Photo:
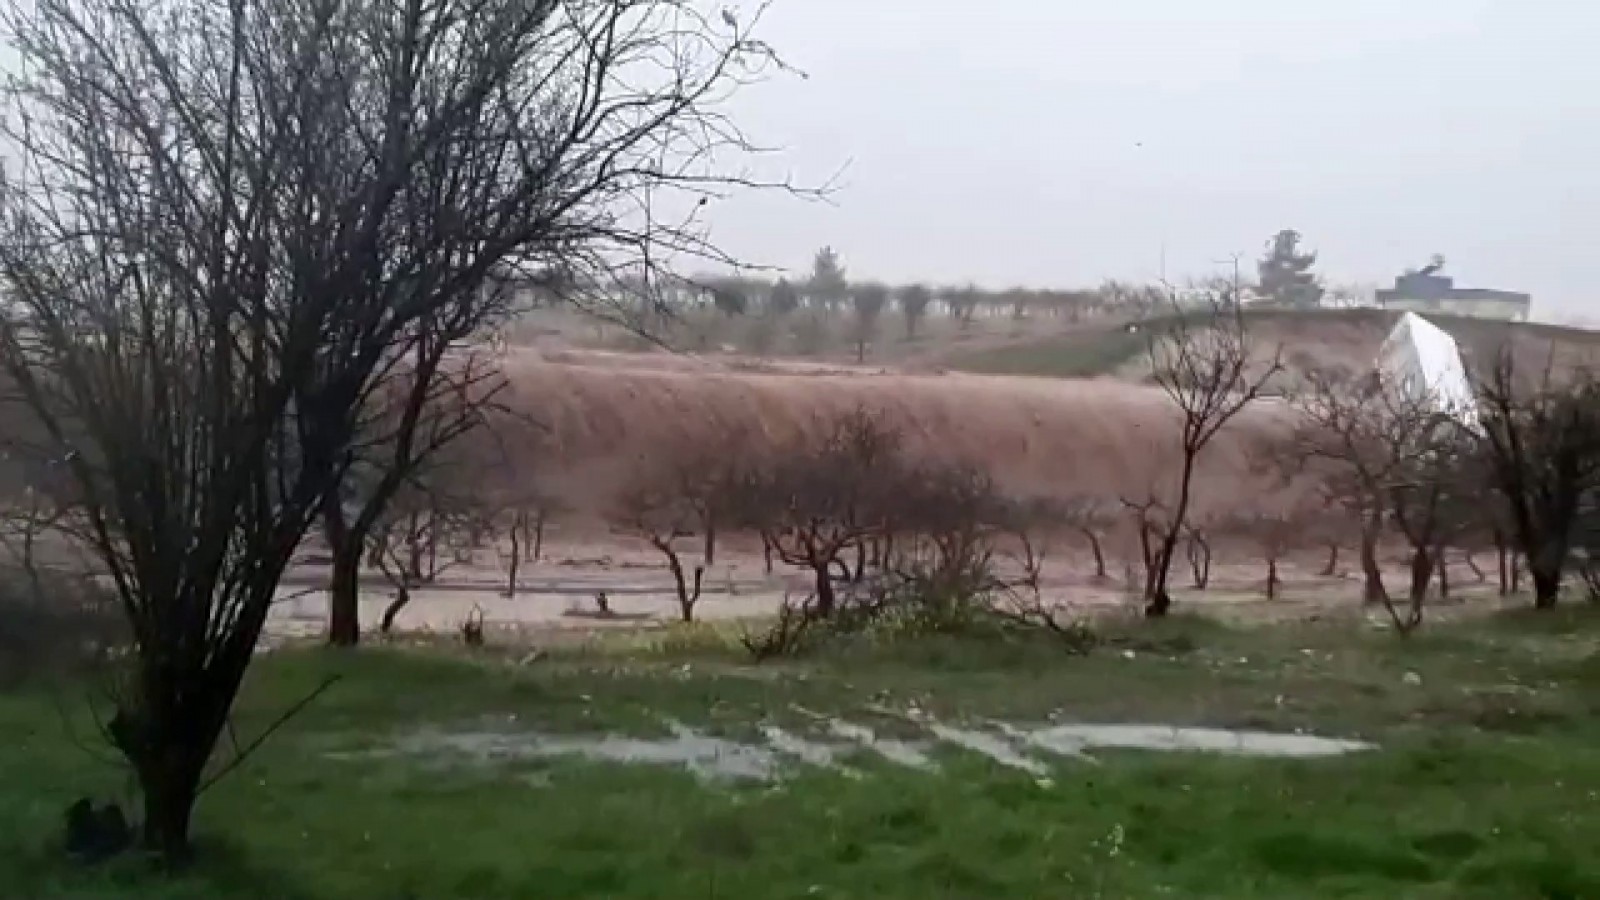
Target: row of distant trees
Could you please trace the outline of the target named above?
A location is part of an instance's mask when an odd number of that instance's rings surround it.
[[[936,311],[966,323],[980,317],[1048,315],[1076,319],[1103,313],[1114,307],[1125,307],[1143,298],[1149,306],[1157,297],[1157,288],[1141,289],[1111,281],[1097,289],[1035,289],[1020,287],[989,289],[975,285],[888,284],[877,281],[850,281],[840,256],[829,247],[818,251],[809,278],[797,281],[748,275],[705,277],[688,282],[677,293],[680,303],[705,305],[731,316],[761,312],[784,315],[808,308],[830,312],[853,311],[874,315],[893,308],[904,314],[908,333],[913,335],[920,320]]]
[[[1047,317],[1075,321],[1109,315],[1141,317],[1166,308],[1173,294],[1170,286],[1110,280],[1094,288],[1066,289],[1015,287],[992,289],[970,283],[958,285],[892,284],[871,280],[853,282],[839,253],[829,246],[818,250],[807,278],[796,280],[748,274],[691,278],[667,292],[674,305],[709,307],[730,317],[763,313],[782,317],[803,309],[849,313],[873,327],[883,314],[892,310],[901,314],[907,338],[915,338],[920,323],[931,314],[943,314],[966,326],[975,319]],[[1255,285],[1237,284],[1217,278],[1196,286],[1195,292],[1236,302],[1236,293],[1249,292],[1260,302],[1285,307],[1316,307],[1327,293],[1314,268],[1318,254],[1303,249],[1300,233],[1288,228],[1272,236],[1257,267],[1259,278]]]

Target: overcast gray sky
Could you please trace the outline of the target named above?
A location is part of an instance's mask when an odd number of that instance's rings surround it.
[[[833,244],[856,277],[1061,287],[1158,275],[1163,243],[1170,277],[1211,274],[1215,261],[1242,250],[1253,263],[1269,233],[1293,226],[1322,254],[1321,270],[1330,281],[1382,281],[1440,251],[1462,284],[1531,291],[1539,318],[1600,318],[1600,7],[1576,0],[1034,0],[776,0],[759,33],[811,78],[779,77],[739,95],[735,114],[754,138],[783,147],[782,163],[813,183],[847,165],[832,206],[750,195],[718,204],[711,220],[720,244],[750,260],[804,270],[816,246]]]

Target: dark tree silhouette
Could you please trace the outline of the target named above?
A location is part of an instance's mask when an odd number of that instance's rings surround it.
[[[202,5],[168,0],[40,0],[4,14],[18,61],[6,94],[7,174],[0,186],[0,271],[7,299],[0,314],[0,363],[44,440],[33,451],[70,472],[82,537],[101,563],[130,625],[134,651],[114,691],[107,735],[131,765],[143,798],[142,843],[173,862],[189,856],[191,811],[203,787],[238,763],[210,766],[287,563],[348,466],[365,417],[429,334],[466,335],[498,314],[489,280],[503,267],[570,272],[581,284],[672,252],[710,254],[698,222],[658,222],[637,213],[663,192],[702,195],[733,182],[704,167],[747,146],[715,104],[770,53],[743,32],[709,23],[675,0],[442,0],[433,4],[264,0]]]
[[[1317,261],[1317,253],[1300,251],[1301,234],[1297,231],[1286,229],[1278,233],[1267,242],[1267,252],[1258,265],[1259,291],[1277,305],[1296,307],[1313,307],[1319,304],[1324,293],[1318,277],[1310,271]]]
[[[779,279],[771,288],[768,301],[769,310],[777,315],[786,316],[797,310],[800,304],[800,296],[798,291],[791,282],[786,279]]]
[[[1504,499],[1512,537],[1528,562],[1538,610],[1556,607],[1571,545],[1586,496],[1600,487],[1600,383],[1584,373],[1566,384],[1556,382],[1548,369],[1538,381],[1519,378],[1510,351],[1502,353],[1479,387],[1483,450],[1493,482]]]
[[[1198,457],[1222,428],[1263,394],[1269,381],[1282,369],[1279,351],[1258,359],[1241,310],[1216,304],[1201,313],[1179,307],[1173,300],[1174,316],[1163,329],[1153,329],[1148,346],[1153,381],[1166,393],[1181,417],[1179,440],[1181,458],[1177,492],[1171,505],[1172,513],[1162,524],[1147,567],[1146,614],[1155,617],[1166,615],[1172,603],[1166,586],[1174,554],[1187,523]]]
[[[741,283],[729,282],[715,285],[711,289],[711,295],[713,304],[718,311],[729,317],[744,315],[748,310],[749,303],[747,291]]]
[[[915,339],[917,327],[924,317],[932,299],[932,293],[925,285],[913,284],[901,289],[899,293],[901,309],[906,325],[906,335],[908,340]]]
[[[867,344],[876,336],[878,323],[882,313],[888,302],[889,296],[888,288],[880,284],[862,284],[854,288],[852,297],[855,313],[855,332],[857,347],[857,363],[864,362]]]

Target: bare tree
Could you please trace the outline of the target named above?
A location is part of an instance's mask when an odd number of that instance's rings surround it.
[[[683,621],[692,621],[693,610],[701,594],[704,575],[715,563],[717,536],[725,521],[740,514],[739,503],[747,496],[749,456],[753,446],[748,430],[735,424],[721,423],[712,430],[712,443],[665,448],[660,464],[643,466],[632,484],[621,494],[611,516],[615,528],[642,538],[666,556],[674,581]],[[692,582],[687,576],[678,547],[679,540],[700,536],[702,562],[693,568]]]
[[[1600,383],[1584,372],[1565,384],[1555,382],[1548,367],[1537,382],[1519,378],[1510,352],[1502,353],[1479,386],[1484,457],[1493,482],[1504,500],[1510,533],[1528,565],[1535,592],[1535,608],[1548,610],[1557,604],[1575,528],[1585,493],[1600,486]]]
[[[1302,421],[1293,441],[1294,451],[1320,477],[1327,496],[1343,502],[1362,522],[1362,561],[1367,573],[1367,599],[1385,604],[1400,631],[1407,632],[1421,624],[1423,603],[1435,574],[1441,548],[1473,524],[1480,499],[1471,493],[1470,444],[1464,425],[1444,412],[1430,392],[1404,390],[1375,373],[1359,378],[1339,373],[1309,372],[1295,400]],[[1376,548],[1384,521],[1392,521],[1411,548],[1409,608],[1403,617],[1394,607],[1377,571]]]
[[[1061,517],[1088,541],[1095,567],[1095,578],[1103,581],[1109,577],[1103,543],[1105,536],[1116,524],[1117,517],[1114,505],[1096,498],[1077,498],[1066,503]]]
[[[499,314],[498,293],[484,288],[497,268],[562,266],[589,278],[708,248],[696,219],[666,219],[673,192],[694,199],[738,183],[710,167],[747,145],[715,106],[771,54],[741,27],[725,28],[673,0],[400,4],[275,0],[199,5],[160,0],[43,0],[5,14],[18,64],[6,100],[7,173],[0,187],[0,269],[7,295],[0,317],[0,364],[45,436],[42,451],[71,471],[87,539],[120,597],[136,649],[106,731],[133,769],[144,798],[143,843],[173,861],[188,856],[191,813],[201,788],[238,762],[207,772],[286,564],[350,464],[350,451],[388,373],[404,369],[434,328],[460,334]]]
[[[538,563],[542,558],[545,535],[551,516],[563,508],[561,501],[553,496],[536,488],[521,493],[520,497],[510,500],[502,500],[499,506],[501,517],[510,519],[502,525],[510,546],[504,560],[507,566],[507,583],[502,595],[509,599],[516,598],[523,563]]]
[[[413,480],[385,506],[385,513],[370,530],[368,554],[396,592],[380,618],[380,631],[386,635],[391,633],[398,615],[413,601],[413,592],[434,583],[451,568],[470,561],[470,543],[466,539],[472,519],[483,514],[477,503],[467,498],[448,495],[448,481],[436,470],[428,473],[429,478]],[[461,482],[459,475],[452,481]]]
[[[1301,509],[1291,505],[1274,507],[1234,517],[1226,524],[1226,530],[1249,540],[1257,549],[1266,567],[1264,590],[1267,600],[1277,600],[1282,584],[1279,566],[1284,557],[1300,543],[1307,521]]]
[[[838,606],[831,572],[845,552],[886,533],[904,463],[897,446],[899,435],[867,409],[856,409],[835,418],[818,420],[803,443],[747,471],[740,481],[737,506],[739,521],[762,532],[764,540],[784,563],[809,570],[814,578],[816,615],[829,618]]]
[[[362,418],[359,433],[348,454],[341,490],[326,494],[321,513],[324,536],[331,552],[329,642],[336,646],[353,646],[359,641],[359,591],[360,563],[371,536],[394,496],[441,452],[473,430],[484,427],[496,407],[495,400],[505,383],[496,360],[479,348],[452,350],[476,321],[458,321],[442,328],[433,319],[419,327],[406,364],[380,376],[379,388],[371,394],[374,410]]]
[[[1293,401],[1301,421],[1279,465],[1286,481],[1305,473],[1317,479],[1326,502],[1344,509],[1359,522],[1359,554],[1364,576],[1364,599],[1371,604],[1388,600],[1377,553],[1389,504],[1389,488],[1407,453],[1420,442],[1419,430],[1426,421],[1428,410],[1414,403],[1396,402],[1395,394],[1379,391],[1377,377],[1357,378],[1346,373],[1316,370],[1305,373]]]
[[[1259,359],[1240,307],[1214,303],[1201,315],[1179,307],[1174,299],[1171,321],[1152,329],[1148,350],[1154,382],[1165,392],[1182,417],[1180,435],[1181,464],[1170,515],[1156,545],[1145,589],[1146,614],[1154,617],[1165,616],[1172,603],[1168,590],[1168,577],[1177,545],[1187,523],[1198,458],[1219,431],[1265,392],[1269,382],[1282,368],[1278,351]]]
[[[652,487],[640,484],[621,497],[612,516],[614,527],[623,532],[643,539],[665,556],[674,582],[675,593],[683,623],[693,622],[695,606],[701,598],[705,565],[694,566],[692,579],[686,574],[678,544],[680,540],[693,536],[700,521],[699,511],[691,500],[675,490],[675,485]]]
[[[1439,569],[1439,559],[1450,542],[1469,521],[1482,501],[1474,492],[1474,483],[1482,480],[1471,477],[1470,454],[1465,435],[1451,422],[1429,413],[1422,421],[1417,435],[1418,443],[1404,449],[1388,490],[1391,513],[1398,528],[1411,547],[1409,600],[1419,610],[1431,583]]]

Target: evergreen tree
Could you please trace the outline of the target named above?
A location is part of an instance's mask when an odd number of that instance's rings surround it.
[[[1267,242],[1267,252],[1258,265],[1259,291],[1275,305],[1294,307],[1314,307],[1319,305],[1324,293],[1318,277],[1310,271],[1317,261],[1316,252],[1300,252],[1301,234],[1294,230],[1285,228]]]
[[[823,247],[816,255],[808,288],[808,292],[813,299],[819,302],[826,308],[832,310],[845,300],[849,292],[849,285],[846,273],[837,253],[830,247]]]

